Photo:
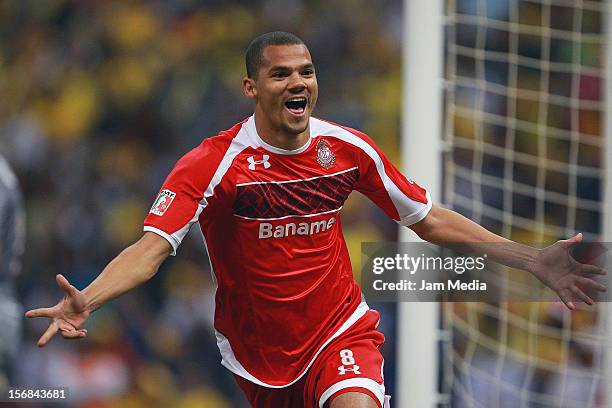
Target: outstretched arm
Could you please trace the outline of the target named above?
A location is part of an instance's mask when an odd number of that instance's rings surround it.
[[[580,287],[604,291],[607,287],[592,279],[593,275],[605,275],[605,271],[595,266],[582,264],[573,259],[569,253],[570,248],[581,242],[582,234],[577,235],[567,240],[561,240],[550,246],[541,250],[506,239],[495,234],[457,213],[434,205],[427,216],[423,220],[409,227],[421,238],[430,242],[455,249],[466,253],[486,251],[491,260],[511,267],[529,271],[545,284],[555,291],[569,309],[576,309],[572,299],[576,298],[593,305],[593,301]],[[488,245],[493,243],[502,243],[505,245]]]
[[[86,337],[87,331],[81,327],[91,313],[107,302],[123,294],[153,277],[161,264],[172,251],[172,247],[167,240],[152,232],[146,232],[141,239],[120,253],[116,258],[112,260],[95,280],[81,292],[70,284],[66,278],[58,274],[56,278],[58,284],[65,292],[64,297],[54,306],[50,308],[41,308],[28,311],[25,317],[47,317],[53,319],[48,328],[38,341],[38,346],[43,347],[59,330],[64,338],[71,339]]]

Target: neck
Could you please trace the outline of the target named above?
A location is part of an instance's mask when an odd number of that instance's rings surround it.
[[[299,133],[292,133],[280,128],[273,127],[266,121],[261,119],[264,115],[256,110],[255,113],[255,127],[260,138],[265,142],[272,146],[286,150],[294,150],[298,149],[306,144],[310,137],[310,132],[309,123],[303,132]]]

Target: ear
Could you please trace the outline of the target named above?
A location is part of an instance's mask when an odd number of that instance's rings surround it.
[[[257,92],[255,80],[251,79],[252,78],[244,77],[242,83],[242,87],[244,95],[249,98],[255,100],[257,97]]]

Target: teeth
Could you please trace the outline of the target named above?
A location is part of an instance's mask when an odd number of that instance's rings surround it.
[[[292,98],[287,101],[289,102],[300,101],[304,101],[307,99],[302,97],[300,98]]]

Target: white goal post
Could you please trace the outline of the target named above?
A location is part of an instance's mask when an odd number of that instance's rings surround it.
[[[434,202],[439,202],[441,190],[442,77],[443,54],[443,0],[410,1],[404,0],[403,93],[402,134],[402,159],[404,172],[429,190]],[[398,303],[397,380],[397,394],[392,401],[392,406],[403,407],[432,407],[439,402],[437,392],[439,317],[439,305],[435,303],[418,303]],[[419,239],[409,229],[401,227],[399,236],[401,241],[413,241]]]

